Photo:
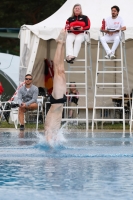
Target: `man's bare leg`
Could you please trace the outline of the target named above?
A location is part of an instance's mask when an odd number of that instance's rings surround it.
[[[62,30],[59,36],[56,41],[57,41],[57,47],[54,58],[54,77],[53,86],[53,90],[52,94],[55,99],[57,99],[62,98],[65,93],[66,95],[66,80],[65,76],[64,61],[64,45],[66,38],[66,31],[64,30]]]
[[[38,108],[38,104],[37,103],[33,103],[28,106],[22,107],[24,108],[20,107],[19,108],[19,120],[21,125],[24,125],[24,113],[28,110],[36,110]]]
[[[33,103],[28,106],[26,106],[26,109],[30,110],[34,110],[38,109],[38,104],[37,103]]]
[[[66,83],[64,67],[64,43],[66,39],[66,32],[64,31],[62,31],[56,41],[57,41],[57,46],[54,58],[54,77],[53,86],[53,90],[52,94],[55,99],[57,99],[62,98],[65,93],[66,95]],[[62,115],[63,104],[59,104],[61,105],[52,105],[46,117],[45,124],[45,133],[46,139],[49,143],[53,137],[53,134],[57,134],[52,130],[51,125],[52,127],[51,123],[54,124],[52,123],[56,124],[56,121],[50,121],[51,117],[51,115],[55,114],[57,115],[57,119],[54,120],[57,120],[59,116],[60,119]],[[54,110],[55,108],[55,112]],[[59,123],[58,121],[57,123]],[[53,112],[55,113],[52,113]]]

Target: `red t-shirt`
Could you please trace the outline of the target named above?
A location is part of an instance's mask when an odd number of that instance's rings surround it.
[[[4,87],[3,89],[2,85],[0,85],[0,96],[4,91]]]

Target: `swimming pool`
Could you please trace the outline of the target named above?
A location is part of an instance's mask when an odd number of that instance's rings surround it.
[[[123,200],[128,200],[133,199],[133,138],[127,133],[124,138],[122,133],[96,133],[94,134],[82,132],[68,133],[64,133],[67,142],[53,147],[53,148],[46,144],[42,137],[43,133],[36,134],[35,132],[17,132],[0,132],[0,200],[54,200],[99,200],[114,200],[118,199]]]

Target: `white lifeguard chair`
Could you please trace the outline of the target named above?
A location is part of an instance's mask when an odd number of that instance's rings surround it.
[[[120,49],[120,58],[114,59],[113,60],[100,58],[100,45],[102,46],[100,41],[100,37],[99,36],[98,44],[97,53],[96,72],[94,98],[93,116],[92,119],[92,133],[94,130],[94,123],[100,122],[101,120],[102,124],[106,121],[114,122],[115,121],[121,121],[123,124],[123,132],[125,132],[125,120],[124,99],[124,91],[125,87],[124,76],[124,72],[126,72],[127,86],[127,90],[129,95],[129,88],[128,75],[126,59],[125,42],[125,37],[124,32],[120,32],[120,45],[119,43]],[[105,109],[109,110],[113,110],[120,109],[122,112],[122,118],[116,119],[113,115],[113,119],[111,116],[107,118],[103,116],[103,110],[105,110]],[[112,101],[112,105],[105,105],[107,101],[110,98],[118,98],[122,101],[122,105],[120,107],[114,106]],[[102,111],[101,118],[97,116],[97,110],[101,110]],[[118,80],[111,79],[111,75],[115,75],[116,76],[114,77],[119,76]],[[118,67],[116,63],[121,63]],[[109,62],[111,65],[113,61],[113,66],[109,65]],[[113,41],[111,41],[107,43],[113,43]],[[102,66],[100,65],[102,62]],[[103,57],[105,54],[104,52]],[[101,76],[103,77],[98,77]]]
[[[85,105],[83,106],[79,106],[73,107],[67,106],[69,105],[64,106],[64,110],[65,108],[68,112],[69,109],[76,109],[78,113],[79,108],[80,109],[85,109],[86,115],[85,113],[86,117],[84,118],[73,118],[69,119],[67,114],[67,118],[62,119],[62,121],[75,121],[79,122],[80,121],[84,121],[86,124],[86,129],[87,131],[89,127],[88,125],[89,121],[88,114],[88,70],[90,71],[91,87],[90,87],[93,91],[93,82],[92,67],[91,50],[91,44],[90,35],[89,31],[84,31],[84,44],[85,48],[84,52],[85,57],[82,59],[76,59],[75,62],[83,62],[84,64],[85,65],[81,65],[77,66],[68,64],[68,71],[66,71],[64,72],[68,75],[67,82],[66,84],[68,89],[71,87],[69,87],[70,83],[70,75],[74,75],[75,76],[81,74],[85,75],[84,76],[84,78],[83,82],[78,82],[74,83],[77,87],[78,85],[78,89],[84,89],[84,94],[80,94],[76,95],[80,98],[80,97],[84,97],[85,99]],[[88,64],[88,56],[89,58],[89,67]],[[67,96],[73,96],[68,94]]]

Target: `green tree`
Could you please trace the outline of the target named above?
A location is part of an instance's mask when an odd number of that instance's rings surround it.
[[[58,10],[66,1],[67,0],[31,0],[25,0],[21,1],[15,0],[5,0],[0,2],[0,27],[3,28],[19,28],[24,24],[32,25],[44,20]],[[9,49],[9,53],[19,55],[19,42],[21,42],[17,39],[4,38],[0,38],[0,51],[4,52]]]

